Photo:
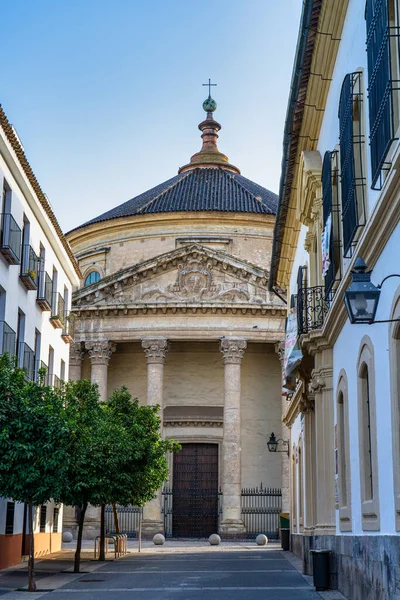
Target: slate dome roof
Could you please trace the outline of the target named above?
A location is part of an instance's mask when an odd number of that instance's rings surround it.
[[[178,174],[174,177],[81,225],[75,229],[117,218],[154,213],[210,211],[267,214],[275,215],[277,210],[278,196],[272,192],[241,175],[239,169],[230,163],[228,158],[217,149],[218,132],[222,126],[213,119],[213,112],[209,109],[205,120],[198,125],[202,133],[203,144],[201,150],[192,156],[190,163],[180,168]],[[215,103],[210,96],[205,103],[205,110]]]

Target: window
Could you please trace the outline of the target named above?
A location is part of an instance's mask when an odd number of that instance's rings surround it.
[[[298,503],[297,494],[297,469],[296,458],[297,452],[295,444],[293,444],[292,453],[292,487],[291,485],[292,493],[292,532],[297,534],[297,501]]]
[[[93,271],[87,275],[85,279],[84,285],[85,287],[91,284],[98,282],[101,278],[100,273],[96,271]]]
[[[12,501],[8,501],[7,504],[6,511],[6,515],[5,534],[9,535],[14,533],[14,521],[15,507],[15,503]]]
[[[325,296],[328,301],[329,294],[334,285],[335,281],[340,281],[341,277],[341,259],[340,248],[341,244],[340,225],[340,208],[338,196],[338,187],[337,183],[338,171],[338,152],[333,152],[327,151],[324,156],[321,179],[322,179],[323,220],[324,226],[324,234],[329,236],[329,245],[328,249],[329,255],[329,267],[324,271],[325,285]]]
[[[54,506],[53,519],[53,533],[57,533],[58,531],[59,512],[59,508],[58,506]]]
[[[359,438],[360,472],[362,509],[362,526],[363,530],[375,531],[380,529],[379,514],[379,495],[377,461],[376,409],[373,347],[372,342],[368,336],[364,336],[361,346],[361,350],[358,363],[358,404]]]
[[[41,339],[41,335],[39,331],[35,329],[35,333],[34,354],[35,354],[34,359],[34,380],[38,382],[38,374],[40,367],[41,369],[40,357]]]
[[[49,385],[53,385],[54,379],[54,349],[50,346],[49,345],[48,364],[48,370],[49,376],[48,381],[49,379]]]
[[[17,363],[18,367],[23,367],[24,355],[24,349],[25,327],[25,314],[20,310],[18,311],[17,334],[16,343],[17,359]]]
[[[61,358],[60,369],[60,377],[61,381],[65,381],[65,363]]]
[[[47,505],[41,505],[40,510],[40,532],[45,532],[46,530],[47,509]]]
[[[399,55],[398,0],[367,0],[365,13],[367,34],[368,86],[370,133],[370,145],[372,172],[372,189],[381,189],[386,174],[390,165],[387,160],[392,143],[396,138],[399,121]]]
[[[351,518],[351,488],[350,465],[350,437],[348,410],[347,374],[342,370],[339,377],[337,396],[337,451],[338,453],[337,462],[339,493],[339,518],[341,531],[351,531],[352,527]]]
[[[10,188],[5,180],[3,180],[1,203],[0,226],[0,251],[1,253],[9,264],[19,264],[21,257],[21,231],[11,214],[11,203],[12,193]]]
[[[356,240],[356,234],[359,228],[365,224],[365,179],[363,173],[363,159],[364,139],[362,123],[362,108],[361,73],[357,72],[346,75],[342,86],[339,107],[340,166],[344,256],[349,258],[352,254],[352,246]]]
[[[396,530],[400,532],[400,322],[395,322],[390,324],[390,360],[391,384],[392,431],[393,455],[393,470],[394,484],[395,506],[395,514]],[[400,286],[396,295],[393,309],[390,318],[395,319],[400,319]]]

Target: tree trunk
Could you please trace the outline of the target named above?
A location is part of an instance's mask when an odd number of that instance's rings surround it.
[[[99,561],[106,561],[105,554],[105,504],[101,505],[101,514],[100,535],[100,544],[99,557]]]
[[[78,536],[76,549],[74,561],[74,572],[79,574],[80,570],[81,550],[82,545],[82,541],[84,521],[86,511],[88,504],[86,501],[81,508],[79,518]]]
[[[120,531],[118,514],[115,503],[112,504],[112,505],[114,517],[115,529],[116,534],[120,534]]]
[[[34,568],[34,546],[33,523],[33,505],[31,500],[28,506],[28,520],[29,542],[29,551],[28,574],[28,588],[29,592],[35,592],[37,588],[36,588]]]

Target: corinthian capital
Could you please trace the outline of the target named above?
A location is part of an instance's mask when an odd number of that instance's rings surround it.
[[[148,363],[153,363],[164,364],[166,357],[169,347],[168,341],[164,338],[153,338],[149,339],[142,339],[142,347],[145,353]]]
[[[85,346],[88,351],[89,357],[92,363],[95,363],[108,365],[111,355],[116,349],[116,344],[105,340],[100,340],[102,341],[85,342]]]
[[[69,362],[70,366],[80,366],[84,355],[84,353],[82,349],[82,345],[79,341],[79,343],[74,343],[70,345]]]
[[[247,341],[241,338],[222,338],[220,345],[220,349],[222,353],[224,362],[226,364],[240,364],[243,358],[245,350],[247,346]]]

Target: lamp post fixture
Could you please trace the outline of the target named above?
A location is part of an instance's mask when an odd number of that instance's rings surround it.
[[[351,272],[352,281],[349,287],[344,293],[344,301],[351,324],[368,324],[397,321],[400,319],[392,319],[375,321],[375,317],[381,292],[381,287],[386,280],[392,277],[400,277],[400,275],[394,274],[385,277],[379,286],[375,286],[371,281],[371,271],[366,271],[367,267],[363,259],[360,257],[355,261],[354,268]]]
[[[288,440],[284,440],[280,438],[276,440],[275,434],[272,432],[269,439],[267,443],[268,450],[271,452],[286,452],[289,457],[289,442]],[[282,442],[283,447],[282,449],[278,449],[278,442]]]

